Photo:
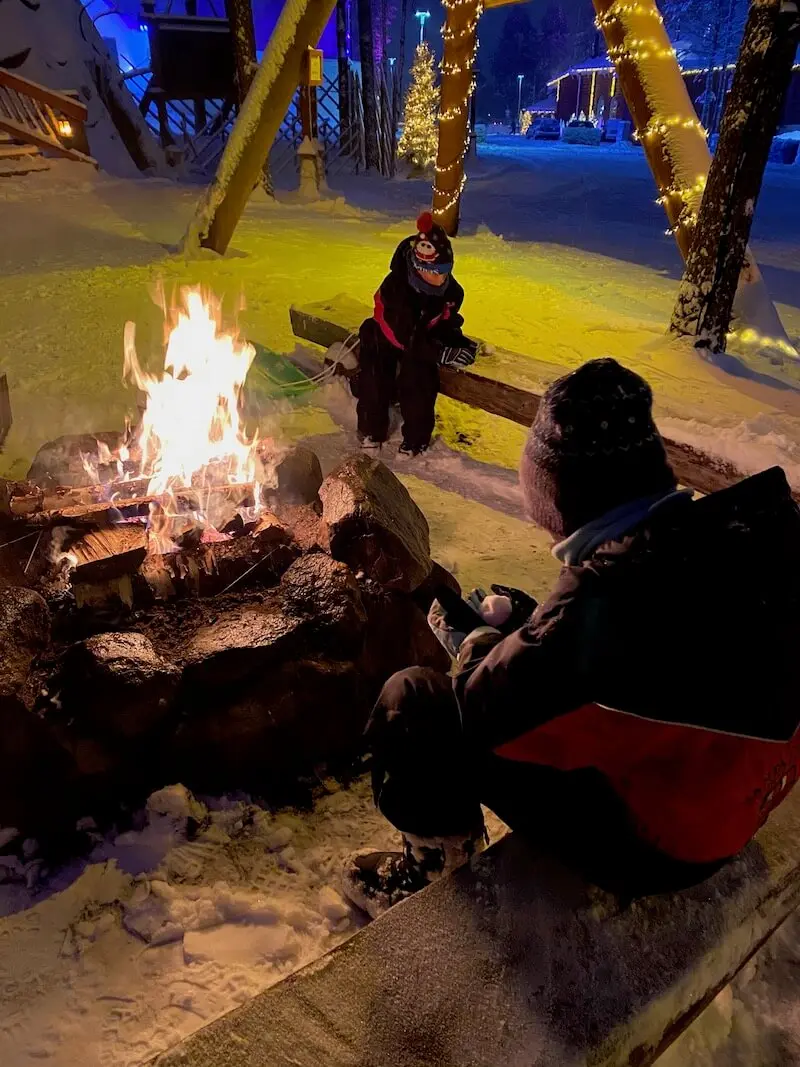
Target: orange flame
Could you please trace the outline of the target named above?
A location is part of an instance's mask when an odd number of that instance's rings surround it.
[[[251,344],[240,341],[236,333],[223,330],[220,300],[195,288],[182,290],[183,309],[176,310],[176,321],[169,334],[162,373],[156,376],[142,369],[134,346],[135,324],[125,324],[124,376],[146,394],[146,407],[134,441],[141,453],[140,476],[149,478],[148,492],[153,495],[167,494],[183,486],[253,481],[256,471],[255,439],[247,436],[239,411],[240,396],[256,351]]]

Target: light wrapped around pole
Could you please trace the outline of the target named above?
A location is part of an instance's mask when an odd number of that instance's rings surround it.
[[[464,162],[469,145],[470,98],[474,90],[474,63],[477,50],[477,28],[484,0],[444,0],[446,19],[442,34],[444,45],[442,72],[438,147],[433,196],[433,216],[449,235],[454,236],[458,231],[460,200],[465,181]]]
[[[610,58],[615,64],[617,78],[635,126],[635,135],[642,143],[659,191],[657,203],[663,206],[669,222],[668,235],[672,234],[685,261],[692,246],[711,161],[706,135],[689,96],[678,61],[655,0],[593,0],[597,27],[603,32]],[[755,328],[759,335],[786,346],[789,342],[756,263],[748,249],[746,265],[739,278],[735,309],[741,324]]]

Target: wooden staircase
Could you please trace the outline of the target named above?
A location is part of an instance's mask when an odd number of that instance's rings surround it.
[[[43,156],[41,149],[33,145],[14,139],[10,134],[0,131],[0,177],[20,176],[35,171],[45,170],[49,169],[49,163]]]
[[[87,147],[84,126],[87,116],[87,108],[71,94],[51,90],[17,74],[0,68],[0,177],[24,175],[33,171],[48,169],[47,155],[61,157],[97,166],[96,161],[81,149]]]

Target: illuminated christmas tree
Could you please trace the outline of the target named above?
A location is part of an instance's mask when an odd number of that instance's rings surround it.
[[[410,162],[417,173],[430,169],[435,162],[437,150],[437,122],[439,103],[439,88],[436,83],[436,74],[433,54],[427,43],[421,43],[416,49],[414,61],[411,70],[412,80],[406,95],[403,124],[403,132],[398,145],[399,157]]]

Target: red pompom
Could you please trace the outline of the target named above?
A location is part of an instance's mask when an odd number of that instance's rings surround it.
[[[427,234],[432,230],[434,224],[432,216],[430,212],[424,212],[417,218],[417,228],[420,233]]]

